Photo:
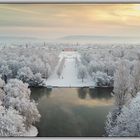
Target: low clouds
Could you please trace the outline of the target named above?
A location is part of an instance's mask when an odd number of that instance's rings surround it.
[[[24,34],[32,35],[35,33],[36,36],[49,36],[50,38],[62,36],[64,35],[79,34],[108,35],[134,35],[139,36],[140,18],[140,4],[135,5],[129,4],[74,4],[35,4],[0,4],[0,29],[2,29],[1,33],[5,34],[12,33],[13,29],[15,34],[25,35]]]

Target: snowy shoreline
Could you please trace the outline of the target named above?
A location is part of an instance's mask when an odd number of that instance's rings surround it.
[[[92,89],[99,88],[114,88],[111,86],[75,86],[77,85],[73,86],[57,86],[53,85],[55,86],[44,86],[42,87],[50,89],[53,88],[88,88]],[[39,88],[41,87],[36,87]]]
[[[25,137],[29,137],[27,136],[32,137],[36,137],[38,135],[38,131],[36,127],[35,126],[31,126],[28,132],[25,133]]]

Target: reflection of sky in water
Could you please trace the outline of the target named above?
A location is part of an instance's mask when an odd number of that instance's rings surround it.
[[[111,89],[98,89],[90,90],[86,88],[85,89],[65,88],[54,89],[51,91],[46,90],[48,89],[42,88],[38,89],[32,89],[32,98],[34,98],[38,104],[38,108],[40,112],[41,116],[42,114],[41,121],[37,124],[39,131],[39,136],[102,136],[104,132],[104,123],[108,112],[111,108],[112,103],[112,99],[110,95]]]

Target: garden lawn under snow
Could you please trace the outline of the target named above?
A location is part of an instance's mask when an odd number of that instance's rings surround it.
[[[81,79],[78,79],[77,75],[78,71],[77,66],[76,68],[75,58],[79,59],[80,57],[79,53],[75,51],[64,51],[60,54],[59,58],[59,62],[53,74],[48,78],[46,82],[46,86],[61,87],[92,87],[94,86],[94,82],[93,82],[88,75],[83,81],[83,83]],[[61,74],[60,77],[57,75],[57,70],[59,66],[61,61],[64,57],[65,59],[65,61],[63,69]]]

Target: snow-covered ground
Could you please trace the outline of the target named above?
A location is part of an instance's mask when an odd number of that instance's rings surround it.
[[[89,76],[82,82],[82,80],[77,78],[77,74],[78,72],[75,62],[75,60],[76,56],[79,60],[80,56],[79,53],[75,51],[64,51],[60,54],[59,58],[59,62],[53,74],[48,78],[46,82],[46,86],[61,87],[89,87],[94,86],[94,82],[91,80]],[[64,67],[62,71],[62,73],[60,77],[60,79],[57,74],[57,72],[56,74],[58,68],[61,61],[65,56],[65,62]]]
[[[25,136],[35,136],[33,137],[37,136],[38,132],[37,128],[33,126],[32,125],[26,134],[25,132]]]

